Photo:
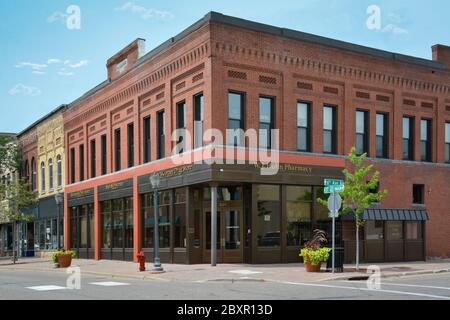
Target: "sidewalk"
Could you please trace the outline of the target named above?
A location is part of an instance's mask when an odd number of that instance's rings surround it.
[[[354,265],[346,265],[343,273],[337,273],[333,274],[324,270],[320,273],[307,273],[301,263],[291,264],[253,265],[243,264],[219,264],[216,268],[206,264],[198,265],[164,264],[165,273],[155,274],[151,272],[153,265],[149,263],[146,264],[146,272],[138,272],[138,263],[106,260],[97,261],[76,259],[71,265],[80,267],[82,273],[117,278],[128,278],[148,280],[189,282],[231,281],[309,282],[333,280],[342,280],[367,277],[366,269],[370,264],[362,264],[359,272],[353,272]],[[450,272],[450,259],[445,260],[433,260],[425,262],[387,263],[378,264],[381,270],[382,277],[394,277],[418,274],[428,274],[444,272]],[[10,260],[0,260],[0,270],[17,270],[43,272],[58,272],[65,273],[66,269],[55,269],[49,259],[33,258],[21,258],[17,264],[13,265]]]

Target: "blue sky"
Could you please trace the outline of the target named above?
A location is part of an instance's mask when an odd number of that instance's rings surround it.
[[[448,0],[417,1],[397,0],[281,0],[273,1],[257,0],[168,0],[162,1],[140,0],[4,0],[0,2],[0,34],[1,38],[0,81],[0,132],[19,132],[61,104],[69,103],[93,87],[106,79],[106,60],[137,37],[145,38],[147,52],[184,29],[212,10],[268,24],[289,28],[381,49],[431,59],[431,45],[438,43],[450,45],[450,23],[448,19],[450,4]],[[69,30],[66,25],[66,10],[71,5],[77,5],[81,11],[81,29]],[[371,4],[380,7],[381,29],[371,30],[365,25],[368,18],[367,9]]]

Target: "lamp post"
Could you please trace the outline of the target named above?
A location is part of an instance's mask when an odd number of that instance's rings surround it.
[[[152,186],[154,194],[154,201],[153,205],[154,209],[154,271],[161,272],[163,271],[160,260],[159,239],[159,230],[158,197],[158,190],[160,183],[160,177],[157,173],[150,176],[150,182]]]
[[[60,228],[60,207],[64,200],[64,197],[62,193],[58,193],[55,195],[55,199],[57,206],[57,214],[58,212],[57,219],[57,247],[59,251],[61,249],[61,245],[60,236],[61,235]]]

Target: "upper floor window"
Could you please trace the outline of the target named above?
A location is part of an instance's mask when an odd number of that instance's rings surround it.
[[[403,117],[403,143],[402,147],[403,151],[403,160],[414,160],[414,118],[410,117]]]
[[[368,152],[368,112],[364,111],[356,111],[356,154],[359,155],[363,154]]]
[[[204,122],[204,98],[203,94],[199,94],[195,96],[194,97],[194,148],[199,148],[203,146],[203,142]]]
[[[445,123],[445,162],[450,163],[450,122],[446,122],[448,123]]]
[[[62,186],[62,160],[61,155],[57,155],[57,184],[58,188],[61,188]]]
[[[46,180],[45,179],[45,173],[46,175],[45,168],[45,163],[43,162],[41,162],[41,192],[44,193],[45,191],[46,186],[45,185]]]
[[[183,100],[183,102],[178,103],[176,107],[176,129],[180,130],[179,131],[178,134],[177,149],[179,153],[182,153],[186,151],[186,144],[184,132],[183,132],[186,127],[186,104]]]
[[[76,149],[72,148],[70,150],[70,169],[71,179],[71,183],[75,183],[76,178],[75,167],[76,169],[75,162],[75,150]]]
[[[274,116],[275,118],[275,109],[274,98],[270,97],[260,97],[259,100],[259,147],[261,148],[272,149],[272,131],[275,127]]]
[[[54,188],[54,172],[53,161],[51,158],[48,163],[49,171],[49,189],[51,192]]]
[[[244,144],[242,133],[238,130],[244,130],[244,112],[245,94],[236,92],[228,92],[228,130],[234,130],[234,134],[230,132],[230,136],[228,138],[228,144],[236,146],[243,146]]]
[[[165,157],[165,111],[161,111],[157,113],[157,139],[158,144],[157,147],[157,159],[161,159]]]
[[[432,134],[431,127],[431,120],[425,119],[421,119],[421,161],[425,161],[430,162],[432,161],[432,157],[431,138]]]
[[[299,151],[303,151],[307,152],[311,151],[311,128],[310,121],[311,107],[310,103],[299,102],[297,105],[297,148]]]
[[[127,152],[128,168],[130,168],[134,166],[134,125],[133,123],[129,123],[127,127],[127,147],[128,145]]]
[[[96,141],[94,138],[90,143],[90,154],[91,174],[91,178],[95,178],[96,176],[96,158],[97,160],[96,151]]]
[[[336,114],[335,107],[329,106],[324,106],[323,111],[323,152],[325,153],[336,154],[337,150],[336,124]]]
[[[101,173],[102,175],[106,175],[107,171],[107,139],[106,135],[102,135],[101,138]]]
[[[120,128],[119,128],[115,130],[114,135],[114,139],[115,157],[115,171],[120,171],[121,169],[121,132]]]
[[[85,177],[85,173],[84,156],[84,145],[80,145],[79,148],[79,179],[80,181],[84,181]]]
[[[387,114],[380,113],[376,113],[376,157],[379,158],[388,158],[388,144],[387,146],[388,138],[388,125]]]
[[[36,191],[37,189],[37,170],[35,158],[32,158],[31,165],[32,174],[31,179],[31,186],[33,191]]]
[[[143,119],[143,142],[144,146],[143,150],[144,154],[143,157],[144,163],[147,163],[151,161],[151,117],[147,117]]]
[[[413,204],[424,204],[424,185],[419,185],[415,184],[414,186],[413,184]]]

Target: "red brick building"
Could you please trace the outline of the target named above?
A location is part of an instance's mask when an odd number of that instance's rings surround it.
[[[144,55],[144,40],[138,39],[107,61],[108,79],[72,103],[64,114],[66,152],[65,247],[77,249],[81,257],[132,260],[141,249],[151,262],[153,250],[153,214],[150,176],[156,172],[162,177],[159,207],[159,226],[162,262],[201,263],[210,261],[211,237],[211,190],[219,189],[217,246],[219,262],[244,262],[261,263],[298,261],[299,248],[310,238],[312,229],[319,227],[329,230],[329,214],[314,201],[322,192],[323,178],[342,178],[346,155],[355,144],[359,152],[366,152],[381,174],[380,189],[388,189],[390,194],[379,206],[380,210],[366,213],[367,225],[361,233],[362,244],[361,258],[366,261],[415,260],[433,256],[448,257],[450,253],[450,214],[449,207],[450,183],[450,47],[439,45],[433,47],[433,60],[420,59],[239,19],[212,12],[181,33]],[[183,127],[194,134],[194,141],[188,148],[199,154],[209,142],[198,141],[199,131],[194,133],[194,122],[204,132],[208,129],[279,129],[280,169],[275,176],[262,176],[256,166],[249,164],[176,164],[170,159],[175,142],[171,140],[171,132]],[[337,241],[344,247],[347,261],[354,259],[354,230],[352,221],[340,221]],[[273,141],[260,138],[259,144],[273,146]]]

